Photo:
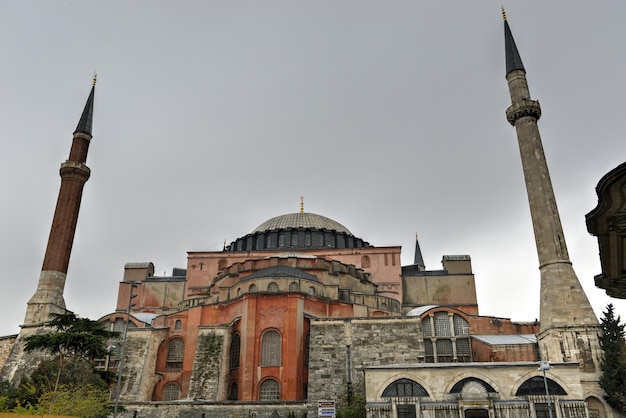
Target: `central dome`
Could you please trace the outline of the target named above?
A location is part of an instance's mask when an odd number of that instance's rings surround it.
[[[353,235],[345,226],[329,218],[317,214],[305,212],[299,212],[282,215],[272,218],[264,222],[256,228],[254,229],[253,233],[282,229],[299,228],[308,228],[325,229]]]

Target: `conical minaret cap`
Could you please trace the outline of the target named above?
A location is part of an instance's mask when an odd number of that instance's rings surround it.
[[[92,88],[86,103],[80,119],[74,133],[80,132],[92,135],[92,126],[93,112],[95,89],[95,75],[94,80]]]
[[[415,245],[414,264],[423,269],[425,269],[425,266],[421,250],[417,233],[416,232]]]
[[[525,71],[525,69],[520,56],[508,23],[505,17],[504,21],[505,43],[506,70],[506,74],[516,70],[520,70]]]

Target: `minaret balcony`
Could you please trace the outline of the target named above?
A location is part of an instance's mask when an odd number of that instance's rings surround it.
[[[73,178],[79,180],[86,181],[89,179],[91,170],[83,163],[71,161],[67,161],[62,163],[60,169],[60,176],[63,178]]]
[[[525,99],[518,102],[512,104],[506,111],[507,119],[511,125],[515,126],[516,121],[524,117],[531,117],[537,120],[541,117],[541,109],[538,101]]]

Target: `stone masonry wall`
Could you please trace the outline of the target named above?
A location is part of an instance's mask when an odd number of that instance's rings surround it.
[[[152,393],[158,378],[154,372],[156,365],[157,352],[161,343],[167,337],[167,330],[161,329],[138,328],[128,330],[126,349],[124,354],[123,381],[120,393],[120,399],[122,402],[127,401],[150,401],[152,398]]]
[[[1,371],[8,358],[12,348],[17,338],[17,335],[6,336],[0,337],[0,369]]]
[[[299,402],[286,402],[279,404],[265,405],[261,403],[216,403],[189,401],[191,402],[167,403],[156,402],[146,403],[126,404],[124,411],[117,415],[121,418],[170,418],[174,417],[181,418],[248,418],[252,417],[261,418],[288,418],[291,412],[298,418],[305,417],[306,409],[306,404]]]
[[[415,317],[393,317],[395,318],[333,319],[321,319],[311,320],[308,398],[310,404],[315,404],[317,400],[336,399],[340,405],[344,401],[350,389],[355,394],[363,395],[365,390],[363,367],[409,363],[421,363],[424,358],[424,346],[420,319]]]
[[[226,378],[228,370],[224,370],[228,362],[226,357],[230,343],[230,328],[226,326],[213,326],[199,328],[198,342],[194,362],[193,371],[190,383],[189,398],[194,399],[200,399],[213,401],[220,400],[224,400],[226,396]]]

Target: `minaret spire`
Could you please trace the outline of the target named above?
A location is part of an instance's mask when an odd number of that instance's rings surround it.
[[[90,178],[90,170],[86,165],[87,154],[92,134],[92,123],[96,76],[94,75],[93,85],[76,129],[73,135],[73,140],[68,160],[61,164],[60,172],[61,183],[55,211],[37,289],[35,293],[28,303],[24,326],[37,326],[49,320],[50,313],[65,313],[65,305],[63,294],[72,246],[76,228],[84,184]]]
[[[420,270],[425,270],[425,266],[421,250],[419,243],[418,235],[416,232],[415,243],[414,265],[418,266],[419,271]]]
[[[555,328],[590,325],[597,325],[598,321],[571,265],[542,144],[537,122],[541,115],[541,109],[538,102],[531,99],[523,65],[506,19],[504,23],[506,59],[506,74],[512,103],[506,112],[507,119],[516,129],[534,231],[541,275],[540,333]],[[555,354],[549,360],[554,361]]]

